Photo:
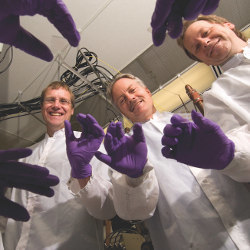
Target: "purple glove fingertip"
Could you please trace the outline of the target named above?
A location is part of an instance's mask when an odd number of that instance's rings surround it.
[[[82,179],[88,177],[92,175],[92,168],[90,162],[93,157],[99,148],[103,139],[104,135],[103,129],[91,115],[78,114],[77,119],[81,125],[82,129],[81,137],[75,138],[73,132],[69,123],[65,122],[66,143],[67,149],[67,153],[68,157],[71,167],[71,174],[73,178]]]
[[[218,8],[220,0],[208,0],[201,13],[204,15],[207,15],[211,14]]]
[[[136,142],[145,142],[145,137],[143,133],[142,126],[141,124],[137,123],[135,125],[134,123],[133,130],[133,138],[134,138]]]

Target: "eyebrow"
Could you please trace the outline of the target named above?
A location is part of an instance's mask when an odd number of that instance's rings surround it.
[[[129,90],[133,85],[133,83],[132,83],[125,89],[125,93],[129,91]],[[117,102],[123,97],[126,95],[123,93],[117,98]]]

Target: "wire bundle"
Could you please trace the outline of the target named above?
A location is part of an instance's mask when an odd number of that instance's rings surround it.
[[[75,96],[75,102],[78,103],[84,101],[101,92],[105,95],[107,85],[114,77],[112,73],[102,66],[98,65],[98,59],[97,55],[93,52],[91,52],[85,48],[80,48],[77,53],[75,66],[72,66],[73,70],[67,70],[61,75],[60,80],[66,83],[70,87],[72,91]],[[40,112],[40,97],[36,97],[27,101],[4,104],[0,104],[0,116],[1,120],[6,120],[12,118],[33,114]],[[75,71],[84,77],[81,78],[76,75],[74,72]]]
[[[97,55],[93,52],[88,51],[86,48],[81,48],[77,53],[75,66],[72,68],[76,71],[87,80],[81,79],[72,72],[68,70],[62,74],[60,80],[65,82],[71,87],[74,94],[76,103],[83,101],[101,92],[105,95],[107,85],[114,77],[110,71],[103,67],[98,64],[98,59]]]

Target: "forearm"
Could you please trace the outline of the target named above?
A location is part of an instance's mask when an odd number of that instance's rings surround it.
[[[122,219],[129,220],[143,220],[149,218],[153,215],[158,201],[159,189],[158,184],[153,167],[147,162],[144,168],[143,175],[137,178],[131,178],[126,175],[117,172],[113,172],[112,176],[113,190],[113,194],[114,206],[117,213]]]
[[[108,181],[103,179],[96,175],[91,177],[80,180],[72,178],[68,184],[70,190],[77,198],[81,200],[82,203],[86,208],[89,213],[96,218],[101,219],[109,219],[115,216],[115,210],[113,205],[112,192],[112,184]]]

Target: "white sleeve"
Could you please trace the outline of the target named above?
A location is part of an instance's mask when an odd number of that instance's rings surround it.
[[[239,182],[250,182],[250,134],[249,127],[247,124],[236,129],[231,130],[226,133],[229,139],[233,141],[235,145],[235,154],[234,158],[230,164],[224,169],[219,171],[222,173],[226,175]]]
[[[113,218],[116,214],[113,204],[112,191],[112,183],[104,179],[97,175],[92,176],[85,187],[81,189],[77,179],[71,178],[68,184],[68,186],[73,195],[82,202],[86,208],[89,214],[96,218],[101,219],[109,219]]]
[[[158,200],[159,192],[159,188],[154,169],[148,161],[144,167],[144,171],[142,176],[138,178],[131,178],[126,175],[113,171],[112,177],[113,189],[113,196],[114,206],[118,216],[125,220],[143,220],[151,217],[154,213]]]

